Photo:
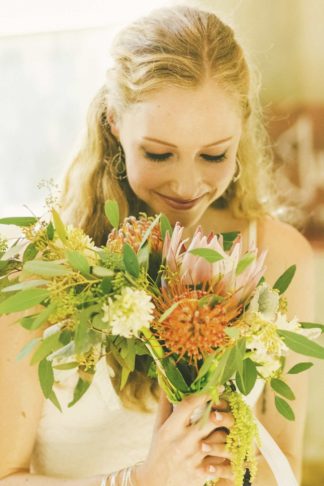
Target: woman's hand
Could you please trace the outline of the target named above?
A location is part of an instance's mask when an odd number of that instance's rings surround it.
[[[226,433],[233,423],[233,416],[222,409],[222,404],[216,407],[222,412],[211,411],[209,419],[204,426],[190,423],[190,418],[195,408],[205,404],[210,399],[209,395],[187,397],[172,411],[172,407],[162,391],[161,400],[151,444],[147,459],[136,471],[137,483],[141,486],[148,484],[152,486],[202,486],[209,479],[217,477],[226,479],[228,482],[219,482],[220,485],[232,485],[229,481],[232,477],[229,456],[225,449]],[[203,447],[204,443],[210,446],[212,450],[206,451]],[[209,472],[209,465],[217,468],[216,472]]]

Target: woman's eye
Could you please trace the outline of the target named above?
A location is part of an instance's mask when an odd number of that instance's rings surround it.
[[[157,154],[148,152],[145,152],[145,157],[152,160],[161,161],[167,160],[172,154],[170,153]]]
[[[226,159],[226,152],[224,153],[216,156],[212,156],[207,154],[202,154],[202,157],[206,158],[204,159],[211,162],[220,162]]]

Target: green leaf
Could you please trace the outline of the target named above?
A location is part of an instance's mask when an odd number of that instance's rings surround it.
[[[148,239],[153,229],[157,224],[159,222],[161,214],[160,216],[160,214],[156,216],[156,218],[151,222],[150,226],[147,229],[144,234],[139,248],[142,248]]]
[[[62,411],[62,409],[56,395],[53,389],[48,398],[61,413]]]
[[[148,244],[143,246],[139,249],[137,256],[140,267],[141,266],[147,269],[149,264],[150,250],[150,248]]]
[[[307,329],[317,328],[324,332],[324,325],[317,323],[304,322],[300,322],[302,328]]]
[[[7,225],[14,225],[18,226],[23,227],[29,226],[36,223],[39,219],[35,217],[8,217],[6,218],[0,218],[0,224]]]
[[[215,356],[216,352],[212,353],[210,353],[210,354],[206,356],[201,367],[198,372],[197,376],[191,385],[193,385],[203,377],[210,369],[215,363]]]
[[[63,370],[67,370],[72,369],[78,367],[79,363],[75,361],[74,362],[64,363],[53,366],[54,369]]]
[[[289,404],[284,400],[281,398],[277,396],[275,398],[275,403],[276,407],[280,414],[284,416],[287,419],[291,421],[293,421],[295,420],[295,416],[293,411]]]
[[[72,268],[84,274],[89,274],[90,272],[90,267],[88,262],[85,256],[78,252],[74,250],[67,250],[67,259],[70,264]]]
[[[223,236],[223,247],[225,251],[229,251],[231,248],[233,244],[233,243],[239,234],[238,230],[234,232],[225,232],[220,234]]]
[[[241,376],[243,372],[243,364],[246,347],[246,340],[244,339],[240,339],[236,344],[234,347],[235,353],[234,357],[235,363],[234,362],[235,367]]]
[[[248,395],[254,387],[257,377],[257,371],[255,363],[251,359],[247,358],[243,361],[243,371],[241,374],[237,371],[236,378],[236,382],[239,389],[244,395]]]
[[[0,303],[0,314],[5,314],[25,310],[39,304],[49,296],[49,291],[45,289],[30,288],[30,289],[23,290],[11,296],[4,301]]]
[[[45,359],[41,361],[40,360],[38,367],[38,374],[40,382],[41,387],[45,398],[48,398],[51,394],[54,382],[54,375],[52,366],[51,362],[50,362]]]
[[[34,338],[25,345],[20,351],[16,357],[16,360],[19,361],[27,356],[41,340],[40,338]]]
[[[224,298],[223,296],[219,296],[215,294],[209,294],[211,295],[206,295],[199,299],[198,304],[199,307],[203,307],[204,305],[208,305],[213,308],[218,304],[224,300]]]
[[[169,357],[167,358],[163,358],[161,361],[162,364],[166,374],[169,380],[174,387],[178,390],[184,393],[189,392],[190,390],[188,386],[181,373],[177,367],[175,363],[175,360]]]
[[[52,261],[43,261],[33,260],[25,263],[23,269],[25,271],[28,273],[33,274],[44,276],[61,276],[71,274],[71,270],[59,263]]]
[[[108,220],[113,227],[117,229],[119,225],[119,218],[120,220],[119,212],[119,208],[118,203],[114,200],[107,200],[104,207],[105,213]]]
[[[114,271],[102,266],[93,266],[92,269],[92,274],[94,274],[96,276],[101,278],[106,277],[114,277]]]
[[[31,360],[31,365],[38,363],[48,356],[48,355],[57,350],[64,345],[60,340],[60,336],[61,334],[62,333],[58,332],[41,341],[40,345],[39,346],[35,352]]]
[[[36,247],[33,243],[30,243],[24,252],[23,257],[23,261],[24,263],[28,261],[33,260],[36,256],[38,252],[37,248]]]
[[[123,389],[126,384],[130,373],[130,369],[128,368],[123,367],[122,369],[120,385],[120,392]]]
[[[284,293],[290,284],[295,274],[296,270],[296,265],[292,265],[278,278],[273,287],[273,288],[278,290],[280,294]]]
[[[80,400],[80,399],[85,393],[88,389],[91,384],[93,375],[90,380],[84,380],[80,378],[79,379],[76,386],[74,390],[73,399],[68,405],[69,409],[71,407]]]
[[[58,304],[52,303],[49,306],[45,307],[45,309],[41,311],[33,321],[28,329],[33,330],[37,329],[48,320],[49,316],[56,310]]]
[[[55,233],[54,227],[52,222],[50,222],[47,227],[46,230],[47,235],[48,239],[52,241],[54,237],[54,233]]]
[[[163,241],[164,241],[167,230],[169,233],[170,238],[171,238],[173,230],[172,231],[172,227],[167,217],[167,216],[162,213],[160,217],[160,228],[161,234]]]
[[[226,327],[224,330],[227,335],[233,339],[237,339],[240,335],[240,329],[235,327]]]
[[[102,291],[102,292],[106,294],[111,293],[111,292],[113,288],[112,283],[112,279],[109,277],[103,277],[103,278],[100,284],[100,288]]]
[[[123,245],[123,259],[125,266],[125,267],[129,274],[135,277],[138,277],[140,272],[140,268],[138,260],[136,255],[134,251],[131,246],[127,243]]]
[[[311,362],[301,362],[303,363],[299,363],[292,367],[288,372],[288,374],[297,374],[305,371],[313,366],[313,363]]]
[[[84,312],[80,312],[79,317],[79,321],[76,327],[75,334],[75,350],[77,354],[81,353],[86,351],[89,345],[88,334],[89,328],[88,321],[89,317],[88,313],[83,311]]]
[[[223,259],[224,258],[221,254],[216,251],[212,249],[206,248],[196,248],[191,250],[188,252],[196,256],[199,256],[211,263],[213,263]]]
[[[283,337],[286,345],[292,350],[300,354],[313,357],[320,359],[324,359],[324,347],[323,347],[307,338],[306,337],[290,331],[277,330],[279,336]]]
[[[211,382],[214,386],[224,384],[227,380],[231,378],[233,374],[237,371],[236,362],[236,350],[234,345],[234,347],[226,349],[219,361],[216,369],[212,377]]]
[[[23,282],[22,282],[12,285],[10,285],[2,289],[1,292],[5,293],[7,292],[18,291],[30,288],[34,288],[49,283],[45,280],[28,280]]]
[[[179,301],[172,303],[171,307],[166,310],[160,317],[158,322],[160,323],[164,321],[170,315],[171,315],[175,308],[179,305],[180,301]]]
[[[251,265],[254,260],[255,262],[255,255],[251,253],[246,253],[240,260],[238,263],[236,270],[236,275],[240,275],[247,267]]]
[[[64,244],[67,242],[67,235],[65,226],[56,210],[53,207],[52,211],[52,215],[54,223],[54,226],[56,230],[57,234],[61,240]]]
[[[285,398],[290,400],[294,400],[295,396],[293,392],[289,386],[283,381],[279,379],[275,378],[274,378],[270,380],[271,388],[277,393]]]

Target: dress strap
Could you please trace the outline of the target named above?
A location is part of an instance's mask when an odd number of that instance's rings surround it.
[[[257,247],[257,222],[256,220],[252,220],[249,222],[248,235],[248,247],[252,246],[254,243]]]

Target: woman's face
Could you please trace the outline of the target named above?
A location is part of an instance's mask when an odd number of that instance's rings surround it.
[[[153,213],[163,212],[174,225],[178,220],[183,226],[190,227],[198,224],[208,207],[223,194],[233,178],[236,168],[235,160],[241,134],[241,119],[236,102],[217,86],[214,81],[209,81],[194,91],[177,87],[168,87],[157,92],[144,101],[133,105],[125,112],[117,126],[111,119],[111,130],[120,141],[125,154],[127,175],[130,186],[136,195],[149,206]]]

